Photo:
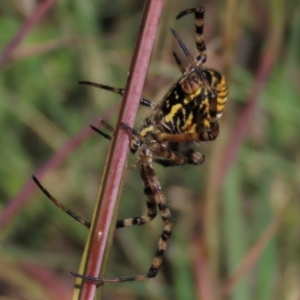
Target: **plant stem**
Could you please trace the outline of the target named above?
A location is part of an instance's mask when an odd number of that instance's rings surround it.
[[[165,0],[145,1],[143,15],[137,40],[135,47],[121,108],[116,128],[107,160],[99,191],[94,211],[91,228],[80,266],[79,273],[95,277],[101,276],[105,276],[108,258],[112,244],[113,237],[118,211],[120,197],[118,197],[124,168],[128,156],[130,139],[127,131],[123,130],[119,130],[120,124],[122,122],[132,127],[134,123],[135,117],[139,104],[144,84],[157,31],[164,2]],[[81,299],[88,300],[94,299],[96,288],[96,284],[88,281],[77,279],[73,294],[73,300]],[[102,287],[97,298],[102,299]]]

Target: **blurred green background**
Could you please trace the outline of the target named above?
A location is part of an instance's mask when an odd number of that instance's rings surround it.
[[[299,180],[300,74],[300,4],[299,0],[239,1],[166,1],[143,96],[158,102],[181,75],[170,53],[175,49],[183,57],[168,29],[174,27],[195,56],[193,14],[175,22],[175,17],[181,10],[198,5],[206,7],[205,38],[208,50],[208,60],[206,65],[226,74],[229,81],[229,98],[221,123],[220,137],[214,142],[201,144],[200,149],[207,157],[204,165],[165,169],[154,166],[173,213],[174,229],[161,271],[155,279],[144,282],[105,285],[105,299],[292,299],[300,299],[300,255]],[[0,299],[70,299],[74,280],[68,273],[77,270],[88,231],[58,209],[38,190],[31,185],[31,173],[44,172],[39,178],[48,190],[60,201],[87,220],[91,217],[109,144],[108,141],[87,129],[89,124],[105,114],[113,125],[116,119],[120,97],[109,92],[76,84],[80,80],[88,80],[119,87],[125,84],[144,1],[62,0],[55,3],[29,32],[2,66],[0,80],[0,203],[1,207],[0,224]],[[123,229],[116,233],[107,276],[123,276],[139,274],[149,268],[163,224],[159,217],[144,227]],[[0,45],[3,50],[42,2],[31,0],[4,1],[0,5]],[[120,218],[136,216],[145,212],[145,203],[138,171],[133,169],[127,173]],[[69,141],[75,141],[84,129],[82,141],[70,148],[66,159],[56,164],[50,159],[57,158],[63,146]],[[141,107],[136,122],[137,127],[148,112]],[[15,206],[21,208],[8,215],[7,208]]]

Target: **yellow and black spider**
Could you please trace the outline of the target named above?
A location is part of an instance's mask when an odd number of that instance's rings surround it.
[[[147,273],[135,276],[116,278],[97,278],[75,273],[70,273],[77,277],[96,282],[118,282],[142,280],[155,277],[161,265],[163,256],[167,246],[167,242],[170,237],[172,229],[171,214],[164,195],[152,165],[153,161],[164,166],[180,166],[186,164],[198,165],[204,163],[204,155],[189,148],[188,143],[202,141],[213,141],[219,134],[219,123],[227,98],[227,82],[225,77],[217,71],[202,67],[206,61],[206,46],[203,38],[204,10],[201,6],[181,11],[177,17],[178,19],[187,14],[194,13],[195,17],[196,39],[196,44],[199,54],[195,60],[191,56],[175,30],[171,30],[191,64],[189,68],[185,69],[177,55],[173,52],[174,57],[182,74],[181,78],[174,84],[160,103],[156,104],[146,99],[141,99],[141,104],[150,107],[152,111],[137,131],[124,124],[121,125],[132,134],[130,149],[136,157],[136,165],[140,172],[144,185],[144,192],[147,198],[147,215],[117,221],[116,228],[147,224],[157,215],[157,207],[160,212],[165,225],[158,244],[155,256]],[[90,223],[79,217],[56,200],[41,184],[34,175],[33,178],[35,182],[48,198],[60,208],[85,226],[90,228]],[[87,81],[79,83],[90,85],[115,92],[122,95],[125,90]],[[104,121],[101,123],[112,132],[113,128]],[[92,127],[107,138],[110,136]]]

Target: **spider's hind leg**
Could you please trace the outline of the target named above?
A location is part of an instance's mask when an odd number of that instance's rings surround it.
[[[199,56],[197,56],[196,61],[197,65],[200,67],[205,63],[207,58],[206,45],[204,41],[203,35],[204,21],[204,8],[202,7],[195,7],[193,8],[187,9],[181,12],[177,15],[176,19],[180,19],[183,16],[192,13],[194,13],[195,17],[195,26],[196,36],[195,40],[196,44],[196,47],[199,53]]]
[[[161,186],[158,180],[154,170],[152,166],[152,154],[151,149],[146,146],[140,153],[140,163],[139,167],[140,169],[141,177],[144,183],[144,190],[149,202],[147,201],[147,207],[150,202],[153,207],[157,205],[160,211],[162,219],[165,225],[159,240],[155,255],[151,265],[147,273],[134,276],[109,278],[98,278],[90,276],[83,275],[72,272],[71,273],[73,276],[85,279],[86,280],[98,283],[105,282],[121,282],[138,281],[145,280],[150,278],[154,278],[157,274],[162,262],[165,250],[166,250],[168,239],[170,238],[172,229],[171,213],[167,205],[166,199],[162,191]],[[127,129],[130,130],[129,126]]]
[[[153,161],[165,167],[186,165],[187,164],[198,165],[203,163],[205,159],[204,155],[192,149],[185,149],[187,148],[181,149],[179,147],[179,143],[169,143],[167,147],[159,143],[152,145],[154,156]]]
[[[153,161],[165,167],[182,166],[188,164],[195,165],[199,165],[205,162],[205,155],[192,149],[188,149],[181,153],[175,152],[170,153],[167,157],[160,158],[162,157],[154,157]]]

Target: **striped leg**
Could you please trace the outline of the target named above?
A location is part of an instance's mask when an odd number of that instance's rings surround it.
[[[149,269],[147,273],[139,275],[126,277],[114,278],[98,278],[90,276],[82,275],[72,272],[71,273],[73,276],[85,279],[86,280],[98,283],[105,282],[119,282],[138,281],[153,278],[157,275],[159,269],[162,263],[163,256],[167,246],[167,242],[171,235],[172,228],[171,215],[170,211],[167,205],[166,199],[163,193],[159,182],[152,166],[152,154],[149,148],[146,145],[144,149],[144,155],[139,157],[139,164],[141,175],[142,180],[143,178],[146,193],[148,194],[149,198],[154,199],[161,213],[162,219],[165,224],[163,231],[159,240],[155,256]]]
[[[44,187],[36,177],[37,176],[32,175],[32,178],[33,180],[40,189],[46,196],[49,200],[53,202],[57,207],[66,213],[78,222],[88,228],[90,228],[91,223],[85,220],[67,208],[57,200],[49,193],[47,189],[44,188]]]
[[[124,89],[122,88],[117,88],[102,84],[93,82],[85,81],[80,81],[77,83],[82,84],[92,86],[106,90],[116,93],[122,96],[123,96],[124,92]],[[145,98],[141,98],[140,103],[141,105],[152,108],[152,109],[156,108],[157,104]]]
[[[196,72],[199,77],[202,81],[205,86],[206,89],[210,92],[212,96],[210,97],[216,97],[215,93],[212,89],[204,75],[202,70],[201,67],[204,63],[206,60],[206,56],[201,56],[201,55],[197,57],[196,61],[194,60],[186,46],[176,31],[172,28],[170,28],[171,31],[185,55],[188,59],[191,65],[191,67],[184,73],[187,75],[192,72]]]
[[[204,20],[204,8],[202,7],[197,7],[193,8],[187,9],[181,12],[177,15],[176,19],[180,19],[183,16],[192,13],[196,14],[195,15],[195,24],[196,36],[195,40],[197,49],[198,49],[199,55],[196,60],[198,66],[200,67],[205,63],[207,58],[206,47],[203,36]]]
[[[128,218],[121,220],[117,220],[116,228],[129,227],[135,225],[143,225],[149,222],[154,219],[157,214],[156,204],[154,199],[149,192],[149,186],[144,186],[144,192],[147,198],[146,202],[148,211],[147,210],[147,215],[144,215],[132,218]],[[85,227],[90,228],[91,223],[85,220],[70,210],[61,203],[54,197],[50,194],[48,190],[41,184],[37,178],[33,174],[32,178],[37,185],[40,189],[47,197],[51,201],[59,208]]]
[[[181,61],[176,53],[173,51],[172,53],[175,60],[182,74],[184,74],[186,71],[185,67],[183,66]]]
[[[153,154],[153,161],[165,167],[174,166],[181,166],[187,164],[199,165],[203,163],[205,159],[205,156],[199,152],[197,152],[192,149],[186,149],[182,150],[178,149],[178,143],[171,144],[169,143],[167,147],[163,144],[158,142],[150,145],[151,150]]]
[[[173,134],[163,133],[156,134],[155,137],[158,141],[164,142],[182,143],[204,141],[210,141],[215,140],[219,133],[219,124],[217,123],[212,123],[214,124],[209,124],[210,126],[205,130],[199,133],[198,132],[188,133]]]
[[[198,165],[204,163],[205,159],[205,155],[192,149],[187,149],[183,152],[176,152],[169,150],[168,156],[164,156],[160,155],[160,157],[155,157],[154,156],[153,161],[165,167],[182,166],[187,164]]]
[[[125,220],[118,220],[117,223],[117,228],[128,227],[135,225],[143,225],[153,220],[156,216],[157,215],[156,200],[152,192],[151,186],[150,186],[145,178],[142,177],[142,178],[144,185],[144,193],[147,199],[146,201],[147,209],[147,215],[143,215],[138,217],[123,219]]]
[[[159,240],[157,248],[155,257],[152,262],[151,266],[148,271],[147,274],[138,276],[137,280],[141,280],[149,278],[152,278],[156,276],[160,267],[162,263],[163,256],[166,249],[168,240],[171,236],[172,228],[171,213],[167,205],[167,202],[165,196],[162,191],[162,189],[154,170],[152,166],[152,153],[148,154],[141,158],[142,165],[141,166],[141,176],[145,182],[145,184],[148,184],[151,189],[152,194],[155,199],[156,203],[161,214],[162,219],[165,225]]]

